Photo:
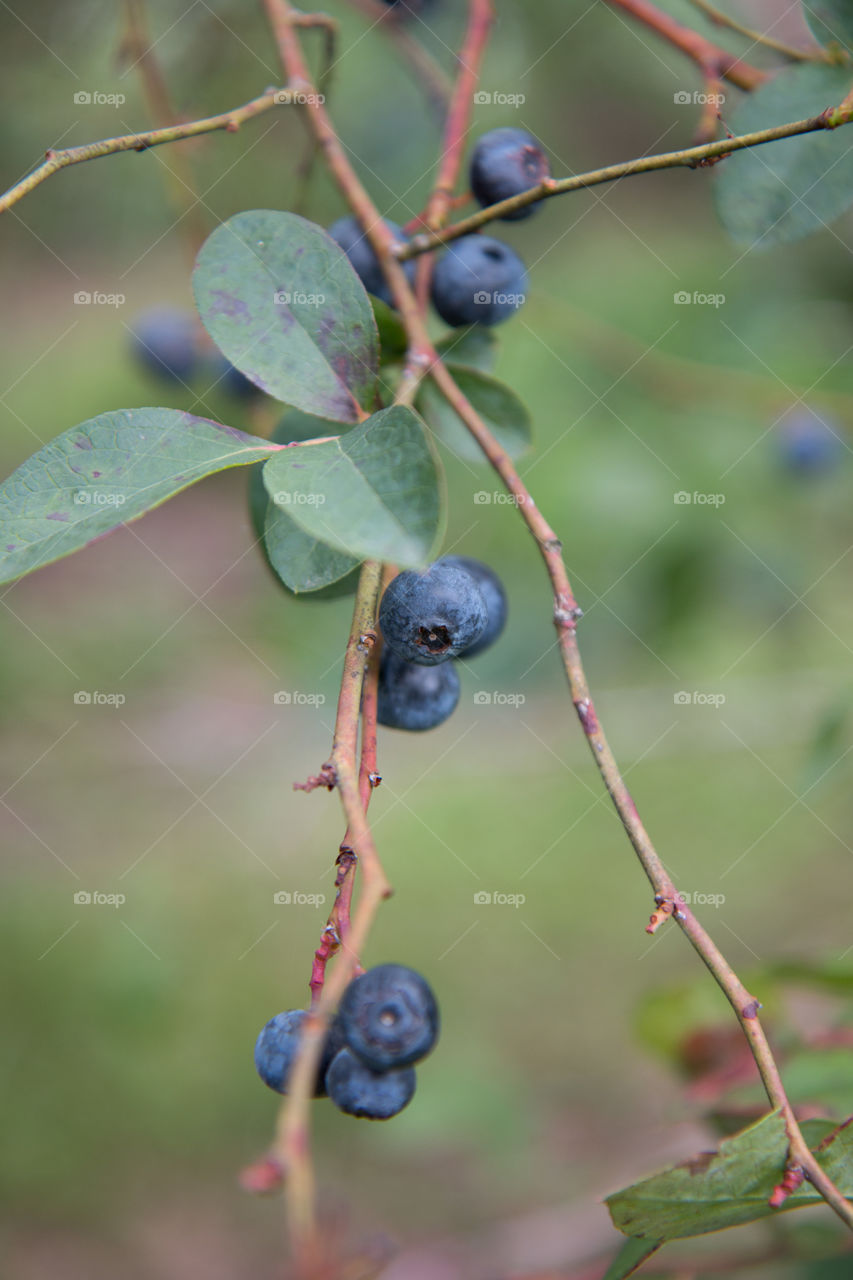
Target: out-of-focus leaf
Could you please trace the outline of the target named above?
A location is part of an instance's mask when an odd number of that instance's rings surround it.
[[[852,125],[837,129],[805,134],[734,153],[719,164],[715,182],[716,205],[723,224],[736,243],[762,249],[799,239],[831,223],[853,203],[853,166],[849,158]],[[746,97],[726,123],[734,134],[742,134],[814,116],[841,103],[850,88],[851,69],[822,63],[801,65],[781,72]]]

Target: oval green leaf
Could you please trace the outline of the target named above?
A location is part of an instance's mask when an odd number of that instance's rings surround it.
[[[703,1151],[696,1157],[642,1181],[605,1199],[615,1226],[630,1237],[658,1241],[694,1236],[770,1217],[783,1210],[771,1208],[768,1202],[775,1186],[781,1181],[787,1156],[788,1143],[783,1116],[777,1110],[736,1135],[721,1142],[717,1151]],[[826,1120],[810,1120],[801,1125],[804,1136],[821,1164],[845,1197],[853,1191],[853,1135],[849,1126],[834,1129]],[[784,1202],[783,1211],[819,1202],[820,1195],[806,1182]]]
[[[230,467],[257,462],[281,447],[224,425],[183,412],[164,408],[142,408],[105,413],[65,432],[21,465],[0,487],[0,581],[7,582],[77,550],[111,530],[138,517],[205,476]]]
[[[371,558],[392,561],[409,568],[425,566],[441,534],[443,515],[442,477],[439,466],[419,417],[408,407],[396,405],[375,414],[336,440],[280,451],[263,470],[264,485],[273,500],[305,533],[332,548],[358,559]]]
[[[459,388],[484,420],[497,441],[513,460],[522,456],[530,446],[532,435],[530,416],[523,403],[509,387],[477,369],[447,364]],[[462,460],[475,462],[486,462],[484,454],[461,420],[432,382],[428,379],[422,385],[418,398],[418,406],[426,422],[446,446]]]
[[[296,524],[282,507],[277,507],[270,499],[263,480],[262,468],[256,467],[250,472],[248,501],[252,525],[270,569],[282,586],[290,593],[303,595],[312,600],[337,598],[354,590],[357,583],[357,560],[332,549],[309,535]],[[271,436],[272,440],[281,444],[308,439],[314,436],[334,433],[336,424],[327,423],[297,410],[291,410],[283,416]]]
[[[458,366],[477,369],[484,373],[492,373],[497,353],[497,339],[491,326],[473,325],[468,327],[454,330],[436,345],[437,350],[444,360]]]
[[[293,213],[263,210],[240,213],[221,224],[201,247],[192,281],[199,311],[207,330],[231,363],[267,394],[305,411],[339,422],[355,423],[361,415],[360,410],[373,408],[378,364],[378,336],[369,298],[342,250],[323,229]]]
[[[803,0],[802,8],[806,22],[817,40],[826,47],[837,45],[853,52],[853,8],[848,0]]]
[[[715,183],[715,201],[723,226],[738,244],[761,249],[797,240],[826,226],[853,205],[853,166],[849,158],[851,137],[846,126],[834,130],[805,134],[732,154],[719,165]],[[734,134],[743,134],[794,120],[813,117],[842,102],[850,87],[851,69],[823,64],[808,64],[781,72],[746,98],[727,123]]]

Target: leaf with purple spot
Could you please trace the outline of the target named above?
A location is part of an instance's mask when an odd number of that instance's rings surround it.
[[[227,426],[180,411],[163,408],[142,408],[105,413],[65,432],[23,463],[0,487],[0,566],[0,582],[10,581],[78,549],[120,525],[137,518],[202,477],[232,467],[264,460],[282,447]]]
[[[286,404],[337,422],[355,423],[375,406],[379,354],[377,328],[368,296],[344,253],[322,228],[295,214],[269,210],[241,212],[220,225],[201,247],[193,277],[197,306],[205,326],[228,360],[255,385]]]

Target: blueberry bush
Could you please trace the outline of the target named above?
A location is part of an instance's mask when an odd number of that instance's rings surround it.
[[[264,0],[285,81],[229,113],[50,153],[0,200],[8,210],[61,168],[122,151],[143,151],[218,130],[233,131],[272,109],[300,112],[347,211],[327,229],[292,210],[247,208],[222,221],[197,249],[192,277],[198,317],[163,308],[140,315],[133,327],[133,351],[155,383],[183,382],[205,366],[233,399],[258,408],[258,434],[172,408],[115,408],[67,429],[25,461],[0,486],[0,582],[9,583],[83,547],[217,472],[250,467],[249,504],[256,537],[271,570],[270,586],[307,602],[349,593],[354,599],[330,755],[296,789],[337,791],[346,823],[336,864],[335,901],[305,974],[311,1005],[273,1014],[258,1035],[254,1060],[260,1078],[284,1099],[270,1150],[243,1172],[244,1185],[259,1192],[282,1189],[287,1205],[294,1273],[308,1280],[369,1272],[347,1269],[318,1225],[310,1141],[312,1100],[328,1098],[346,1116],[385,1121],[415,1102],[416,1068],[437,1045],[440,989],[400,961],[363,968],[373,920],[391,891],[367,815],[385,764],[376,725],[404,732],[432,731],[451,717],[459,697],[458,667],[500,640],[509,607],[499,571],[453,547],[442,556],[447,500],[439,442],[454,456],[492,468],[542,555],[569,697],[598,771],[652,890],[647,933],[679,927],[725,995],[764,1090],[741,1126],[728,1117],[717,1149],[642,1179],[608,1197],[608,1209],[626,1243],[595,1274],[625,1280],[674,1240],[715,1232],[821,1202],[853,1231],[853,1128],[808,1110],[815,1060],[791,1091],[759,1017],[767,992],[747,990],[673,881],[638,814],[598,718],[580,657],[581,611],[563,563],[561,537],[540,511],[514,464],[532,446],[531,418],[515,392],[491,374],[495,327],[517,323],[535,269],[492,232],[492,224],[530,220],[547,200],[666,169],[703,171],[722,224],[737,244],[792,244],[853,207],[848,125],[853,119],[853,21],[847,0],[803,0],[814,48],[793,51],[753,31],[744,35],[777,56],[773,73],[758,70],[645,0],[607,1],[693,60],[703,84],[695,145],[564,177],[553,173],[546,142],[521,128],[499,127],[469,138],[472,109],[494,14],[492,0],[468,0],[466,34],[449,89],[426,74],[427,90],[444,96],[444,130],[434,190],[422,215],[403,227],[388,219],[351,164],[318,76],[310,73],[303,45],[317,33],[333,48],[335,24],[321,14],[301,14],[286,0]],[[793,475],[817,474],[835,465],[839,435],[822,420],[801,411],[779,433],[779,466]],[[374,6],[367,10],[411,41],[425,6],[412,0]],[[644,1015],[657,1036],[670,1013],[694,996],[674,991]],[[724,82],[743,91],[742,101],[721,125],[719,89]],[[298,971],[302,958],[287,954],[288,973]],[[767,971],[767,990],[786,977]]]

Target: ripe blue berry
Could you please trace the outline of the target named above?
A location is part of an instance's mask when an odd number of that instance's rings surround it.
[[[469,573],[479,588],[486,605],[487,619],[486,625],[480,637],[464,651],[464,657],[469,658],[480,653],[491,645],[501,633],[507,620],[508,604],[505,591],[498,575],[487,565],[475,559],[464,556],[446,556],[437,563],[449,564]]]
[[[432,302],[440,317],[449,325],[460,326],[478,323],[494,325],[506,320],[524,303],[528,285],[528,276],[524,264],[515,252],[501,241],[477,233],[453,241],[435,266],[432,282]]]
[[[307,1011],[301,1009],[282,1012],[270,1019],[261,1031],[255,1045],[254,1058],[256,1069],[263,1082],[278,1093],[287,1093],[290,1072],[298,1052]],[[329,1029],[318,1069],[313,1097],[326,1097],[325,1075],[331,1060],[341,1047],[343,1040],[337,1022],[333,1022]]]
[[[396,964],[386,964],[375,967],[353,980],[347,988],[341,1001],[338,1015],[340,1030],[348,1048],[373,1071],[384,1071],[410,1065],[425,1057],[435,1045],[439,1031],[439,1015],[436,1000],[429,985],[423,977],[412,969]]]
[[[522,128],[495,128],[480,137],[471,156],[470,167],[470,183],[472,192],[479,203],[484,207],[512,197],[539,185],[550,176],[549,162],[536,139]],[[503,216],[502,220],[511,221],[529,217],[536,206],[531,204]]]
[[[787,470],[797,475],[812,476],[831,472],[839,462],[844,451],[843,432],[833,423],[805,408],[788,415],[780,428],[780,449],[781,461]]]
[[[210,362],[209,375],[216,388],[237,400],[250,400],[262,394],[259,388],[238,369],[222,353],[216,353]]]
[[[134,356],[143,367],[167,382],[187,383],[197,370],[199,333],[195,318],[188,312],[175,308],[164,308],[151,309],[137,317],[132,327],[132,348]]]
[[[411,1067],[383,1072],[374,1072],[347,1049],[343,1049],[335,1057],[326,1073],[326,1090],[333,1103],[342,1111],[355,1117],[377,1120],[386,1120],[399,1113],[412,1099],[416,1086],[416,1073]]]
[[[377,716],[379,723],[387,727],[412,731],[424,731],[440,725],[451,715],[457,704],[460,694],[460,678],[451,662],[430,666],[405,661],[385,648],[382,655],[379,674]]]
[[[329,227],[329,234],[343,250],[368,293],[375,295],[388,305],[393,307],[393,299],[373,249],[359,221],[353,216],[344,216]],[[385,224],[398,241],[405,242],[407,238],[398,224],[385,219]],[[416,264],[413,259],[404,263],[404,270],[410,283],[414,283]]]
[[[380,605],[379,620],[385,643],[400,658],[425,665],[435,665],[458,655],[480,638],[486,626],[487,618],[486,604],[477,584],[470,574],[454,566],[438,561],[422,572],[406,570],[393,579],[385,591]]]

